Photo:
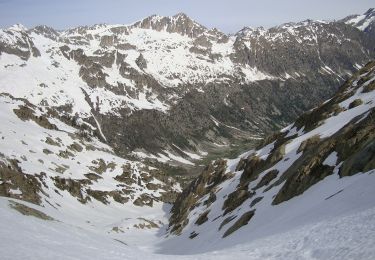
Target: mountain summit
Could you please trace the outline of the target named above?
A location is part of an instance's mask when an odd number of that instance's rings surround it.
[[[132,27],[135,27],[145,29],[152,29],[158,31],[164,31],[170,33],[178,33],[184,36],[195,37],[199,36],[208,29],[194,21],[184,13],[179,13],[173,16],[167,16],[169,17],[163,16],[153,15],[135,23]]]

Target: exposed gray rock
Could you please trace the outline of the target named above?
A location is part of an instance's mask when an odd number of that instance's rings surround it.
[[[163,17],[155,15],[148,17],[143,20],[136,23],[132,26],[136,28],[151,29],[158,31],[164,31],[171,33],[177,33],[191,37],[195,37],[200,35],[207,30],[206,28],[192,20],[185,14],[180,13],[172,17]]]

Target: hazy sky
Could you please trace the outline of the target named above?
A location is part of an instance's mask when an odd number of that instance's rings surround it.
[[[375,0],[226,0],[105,0],[0,0],[0,27],[4,28],[16,23],[23,23],[27,28],[42,24],[48,25],[58,29],[64,29],[80,25],[90,25],[100,23],[115,23],[128,24],[153,14],[173,15],[182,11],[198,22],[210,28],[215,27],[227,33],[235,32],[246,26],[261,26],[268,27],[291,21],[299,21],[307,19],[339,19],[351,14],[361,14],[371,7],[375,7]]]

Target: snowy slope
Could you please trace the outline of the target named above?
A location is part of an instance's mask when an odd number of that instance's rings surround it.
[[[43,220],[30,216],[25,216],[10,207],[17,202],[42,212],[46,209],[18,201],[0,198],[0,225],[1,235],[5,237],[0,245],[2,259],[75,259],[224,259],[328,259],[372,259],[375,253],[373,248],[375,227],[374,223],[375,211],[374,207],[354,213],[337,216],[294,228],[287,231],[256,239],[251,242],[238,244],[232,247],[194,255],[167,255],[151,253],[129,243],[128,239],[137,234],[125,235],[114,240],[113,237],[101,234],[88,229],[67,224],[63,222]],[[143,236],[137,241],[144,245],[150,243],[148,250],[156,250],[155,241],[146,241]],[[177,245],[185,247],[186,243]],[[163,238],[156,236],[159,240]]]
[[[269,235],[290,230],[302,225],[312,225],[316,222],[374,208],[375,160],[374,146],[375,136],[374,122],[375,104],[375,63],[371,62],[345,83],[334,97],[316,108],[303,115],[295,122],[265,142],[267,145],[256,150],[251,150],[232,160],[219,160],[208,166],[203,172],[179,197],[174,205],[170,220],[169,239],[163,242],[161,252],[184,254],[194,252],[199,253],[231,246],[248,241],[253,241]],[[185,244],[183,248],[178,244]]]

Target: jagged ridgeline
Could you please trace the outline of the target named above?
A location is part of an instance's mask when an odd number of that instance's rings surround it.
[[[301,116],[292,124],[275,134],[266,138],[258,148],[247,152],[233,160],[220,159],[207,166],[200,176],[183,191],[172,208],[169,231],[173,235],[178,235],[175,242],[190,238],[193,250],[204,251],[205,247],[214,245],[218,248],[227,244],[242,242],[278,230],[288,230],[289,227],[328,216],[334,212],[353,210],[360,205],[366,204],[366,198],[353,202],[352,191],[364,189],[367,180],[370,184],[375,171],[375,63],[373,60],[357,72],[339,88],[338,92],[330,99]]]
[[[194,166],[196,161],[213,153],[226,149],[231,145],[249,144],[273,130],[279,129],[302,113],[333,94],[341,83],[358,68],[374,57],[374,38],[362,24],[352,24],[350,19],[338,22],[308,21],[286,24],[268,29],[258,28],[245,28],[234,35],[227,35],[216,29],[208,29],[181,13],[171,17],[152,16],[131,25],[101,25],[79,27],[59,32],[47,26],[38,26],[32,29],[27,29],[20,25],[0,30],[0,43],[1,91],[18,98],[27,98],[31,104],[57,116],[91,125],[96,136],[111,146],[118,155],[177,165]],[[367,19],[373,12],[369,12],[363,19]]]

